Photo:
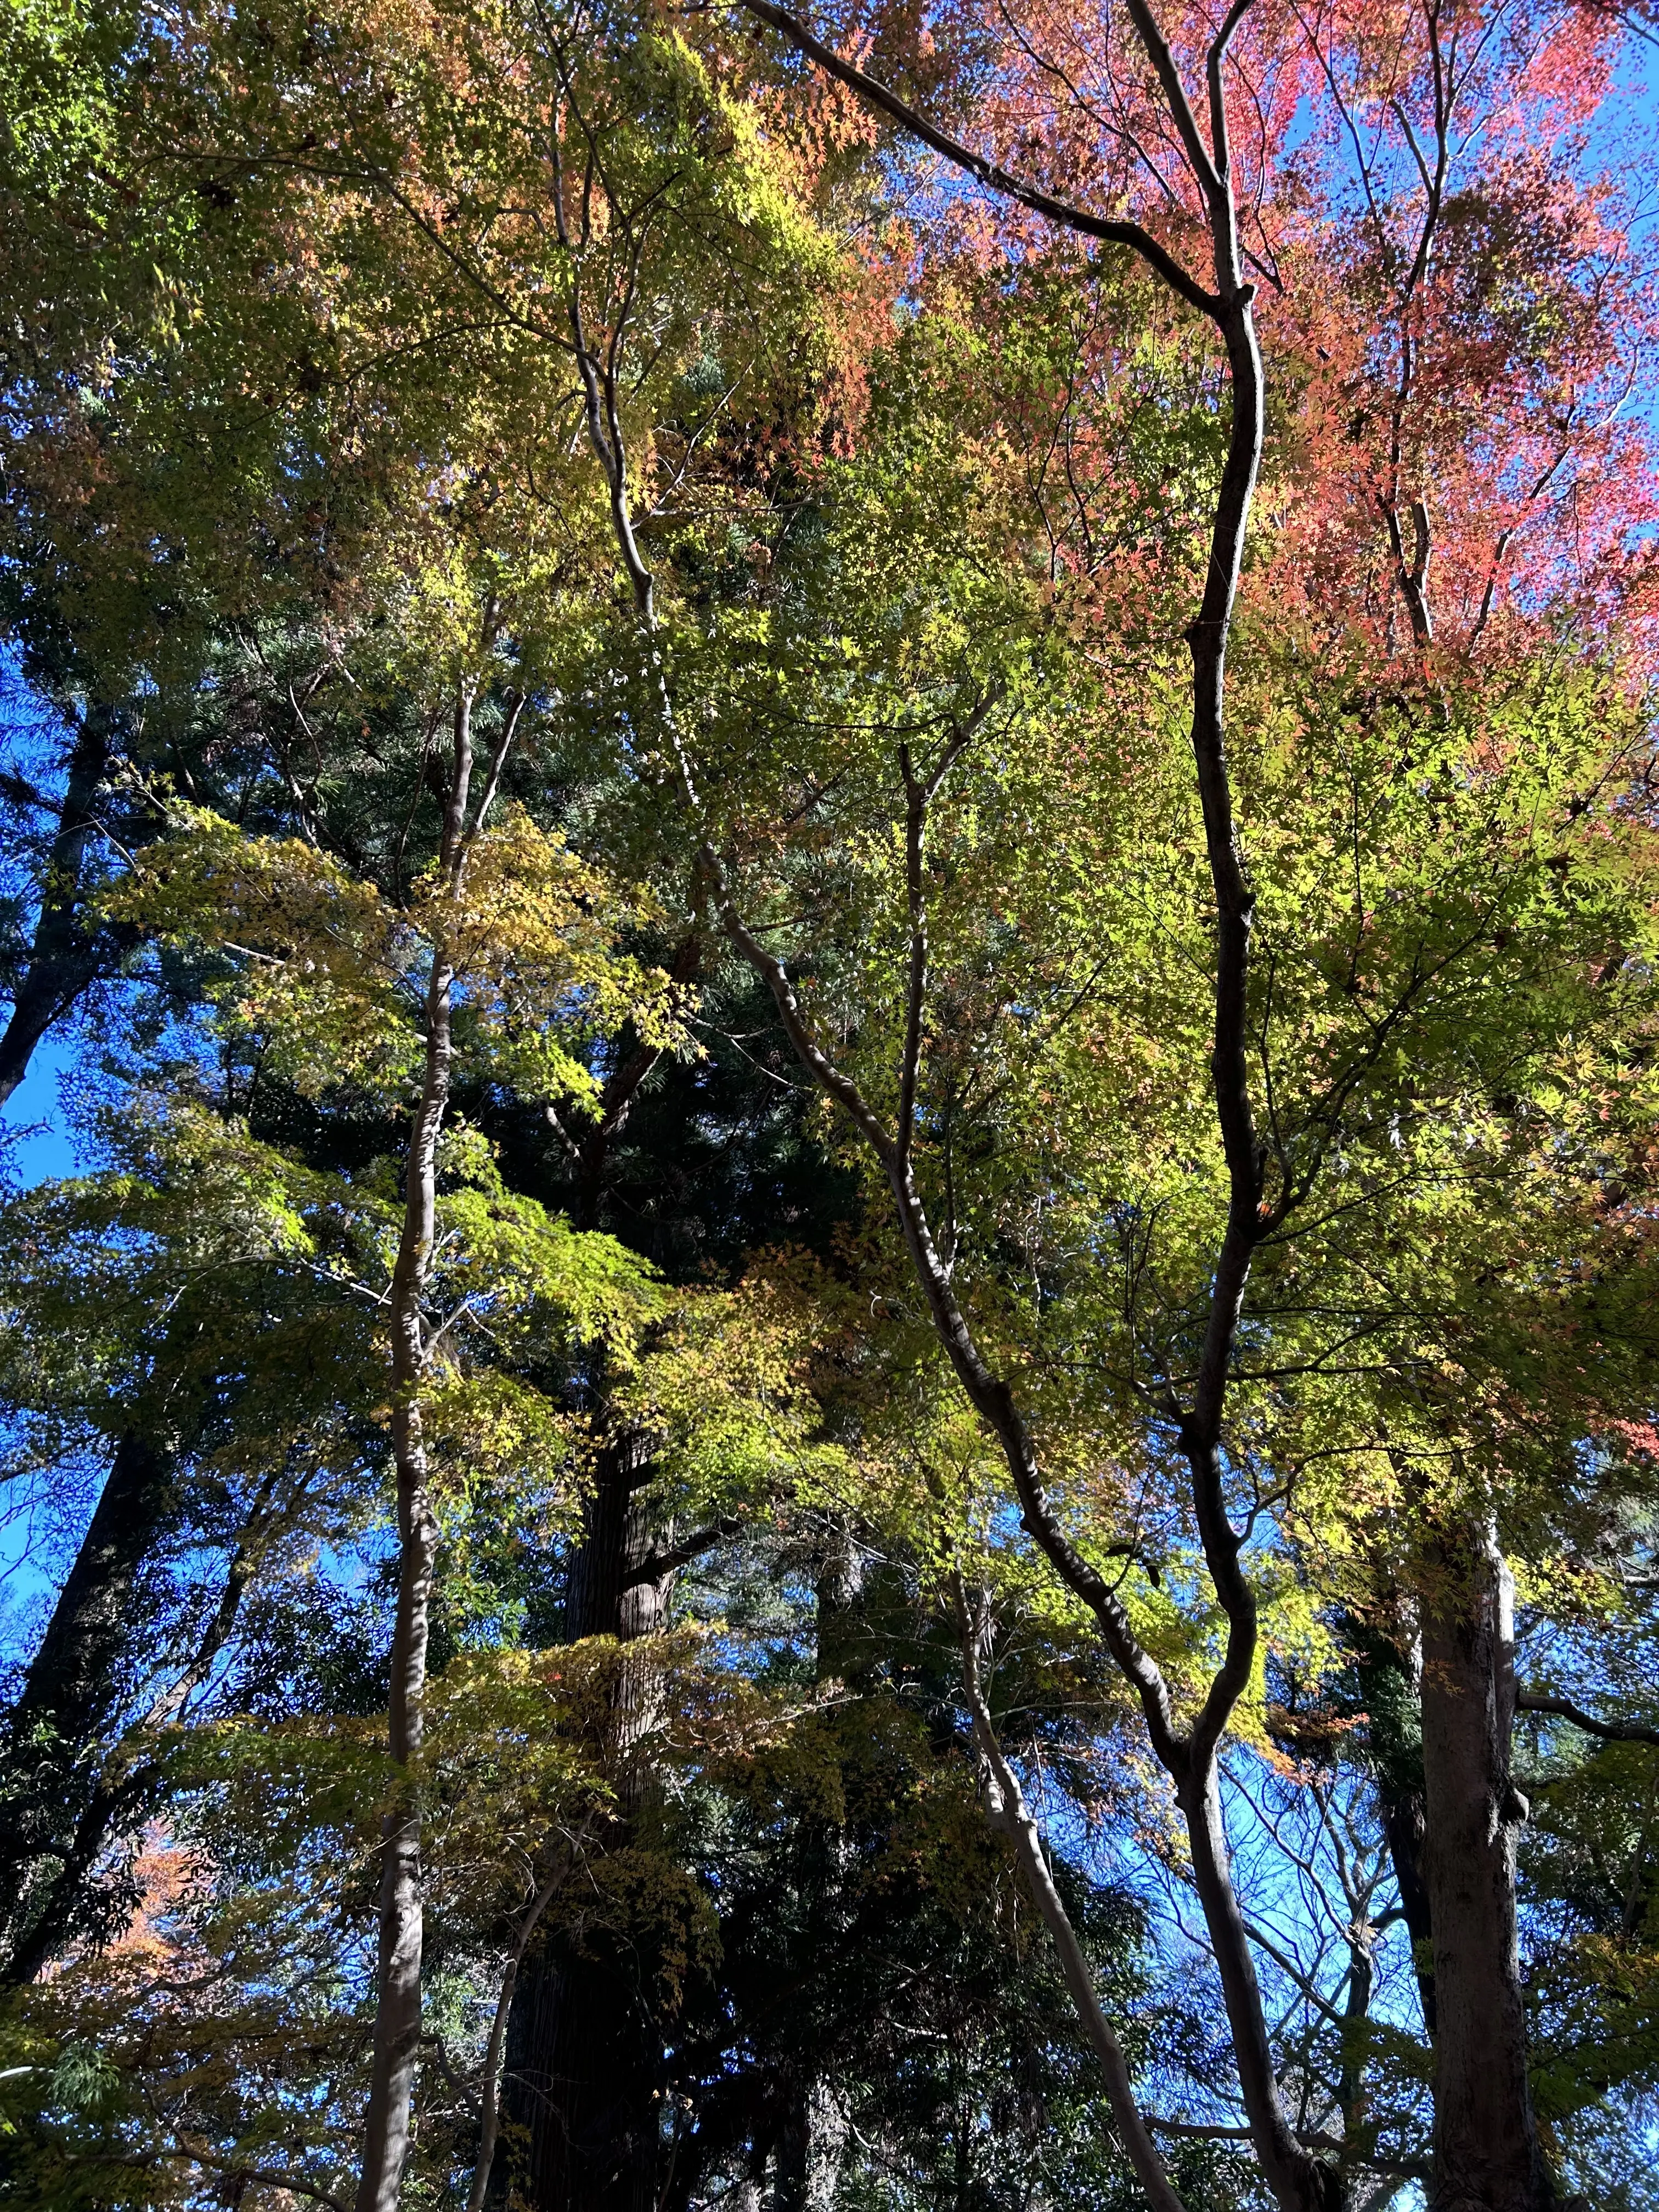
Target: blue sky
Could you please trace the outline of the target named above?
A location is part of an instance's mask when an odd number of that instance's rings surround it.
[[[34,1054],[27,1076],[0,1112],[0,1127],[4,1129],[3,1165],[14,1182],[26,1185],[74,1172],[77,1159],[60,1090],[60,1079],[73,1061],[75,1041],[48,1038]]]
[[[72,1030],[38,1049],[26,1082],[0,1111],[0,1171],[15,1182],[30,1183],[73,1171],[78,1161],[64,1089],[82,1043]],[[61,787],[61,725],[27,690],[13,658],[0,652],[0,753],[46,793]],[[43,1545],[31,1512],[9,1522],[0,1515],[0,1648],[11,1642],[52,1584],[49,1566],[64,1545],[63,1531]],[[1650,47],[1636,47],[1626,66],[1620,107],[1623,124],[1659,121],[1659,58]],[[1659,411],[1659,382],[1640,402],[1650,416]],[[1620,118],[1609,118],[1610,134]]]

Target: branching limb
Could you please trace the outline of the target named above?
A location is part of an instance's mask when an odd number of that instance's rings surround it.
[[[1186,2212],[1182,2200],[1171,2184],[1136,2100],[1127,2057],[1102,2008],[1088,1963],[1052,1875],[1037,1829],[1026,1806],[1018,1778],[1002,1752],[986,1698],[981,1671],[981,1628],[970,1614],[960,1575],[953,1571],[949,1580],[961,1644],[964,1687],[969,1702],[988,1816],[993,1826],[1009,1838],[1030,1889],[1057,1950],[1067,1985],[1103,2071],[1115,2122],[1153,2212]]]
[[[475,838],[481,833],[497,791],[506,760],[512,746],[526,701],[526,694],[516,694],[510,710],[504,719],[501,731],[489,763],[484,790],[477,805],[470,836]]]
[[[1138,223],[1098,216],[1018,177],[939,128],[881,82],[851,64],[816,37],[804,23],[770,0],[737,0],[737,4],[780,33],[805,56],[901,126],[908,134],[992,191],[1030,209],[1076,234],[1126,246],[1140,256],[1182,300],[1212,321],[1218,318],[1222,302],[1190,276],[1160,242]]]
[[[187,2140],[181,2136],[182,2148],[165,2154],[176,2160],[193,2164],[208,2172],[222,2175],[231,2188],[252,2185],[279,2193],[295,2193],[328,2209],[328,2212],[349,2212],[344,2201],[323,2186],[292,2172],[216,2158],[200,2148],[191,2148]]]
[[[886,1175],[907,1248],[937,1336],[969,1400],[1000,1444],[1026,1529],[1066,1584],[1093,1612],[1109,1650],[1138,1695],[1154,1750],[1176,1782],[1193,1844],[1195,1876],[1222,1976],[1245,2105],[1265,2175],[1285,2212],[1325,2212],[1339,2185],[1297,2142],[1278,2094],[1267,2022],[1230,1865],[1217,1778],[1215,1747],[1252,1671],[1256,1643],[1256,1608],[1225,1511],[1219,1451],[1222,1404],[1258,1223],[1262,1169],[1248,1092],[1245,1013],[1252,901],[1237,844],[1223,736],[1223,672],[1226,643],[1262,441],[1262,374],[1250,313],[1254,288],[1240,281],[1231,186],[1211,166],[1217,188],[1209,210],[1221,295],[1200,302],[1218,321],[1226,341],[1233,388],[1232,420],[1212,530],[1210,564],[1200,614],[1188,630],[1194,669],[1193,739],[1218,915],[1215,1088],[1231,1194],[1196,1403],[1182,1425],[1205,1556],[1229,1622],[1227,1653],[1191,1740],[1178,1730],[1162,1672],[1139,1644],[1118,1595],[1060,1528],[1041,1478],[1033,1440],[1008,1382],[987,1363],[955,1295],[914,1176],[908,1142],[886,1127],[857,1083],[818,1042],[785,968],[744,919],[709,828],[663,665],[651,577],[634,535],[612,353],[599,356],[588,343],[576,286],[570,302],[591,445],[606,478],[619,555],[629,578],[673,774],[716,916],[730,941],[769,988],[783,1028],[804,1065],[868,1143]],[[859,90],[872,82],[822,47],[768,0],[738,0]],[[866,95],[933,146],[941,137],[879,87]],[[949,141],[936,148],[1000,189],[1000,176]],[[1142,37],[1158,35],[1145,0],[1130,0]],[[1191,284],[1179,270],[1170,279],[1189,299]]]
[[[683,1540],[667,1548],[652,1551],[624,1577],[624,1589],[647,1583],[655,1583],[688,1565],[720,1544],[729,1541],[744,1529],[744,1523],[741,1516],[730,1516],[700,1528]]]
[[[1659,1746],[1659,1730],[1638,1723],[1597,1719],[1565,1698],[1534,1692],[1519,1692],[1515,1700],[1517,1711],[1564,1718],[1583,1731],[1608,1741],[1631,1741]]]

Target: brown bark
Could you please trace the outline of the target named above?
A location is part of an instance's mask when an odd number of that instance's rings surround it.
[[[1547,2212],[1556,2201],[1540,2149],[1528,2079],[1526,2022],[1518,1963],[1515,1880],[1516,1836],[1527,1811],[1510,1779],[1510,1749],[1515,1709],[1511,1580],[1489,1526],[1476,1523],[1439,1544],[1431,1562],[1424,1613],[1422,1700],[1426,1837],[1425,1869],[1432,1924],[1436,2012],[1435,2112],[1431,2212]]]

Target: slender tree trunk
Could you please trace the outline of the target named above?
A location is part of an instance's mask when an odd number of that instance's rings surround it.
[[[1113,2118],[1152,2212],[1184,2212],[1182,2199],[1171,2183],[1150,2130],[1139,2110],[1127,2057],[1102,2008],[1092,1972],[1052,1875],[1038,1831],[1026,1805],[1018,1779],[1002,1751],[981,1681],[980,1626],[971,1617],[959,1576],[952,1575],[951,1584],[981,1787],[989,1820],[1010,1840],[1036,1905],[1054,1943],[1069,1993],[1102,2071]]]
[[[427,994],[425,1066],[407,1159],[404,1217],[391,1290],[393,1401],[392,1427],[400,1549],[399,1583],[391,1659],[388,1747],[404,1794],[399,1806],[384,1817],[374,2053],[356,2212],[395,2212],[410,2146],[412,2090],[420,2039],[422,1917],[419,1806],[409,1773],[422,1748],[429,1604],[438,1531],[430,1495],[420,1393],[427,1373],[423,1301],[434,1243],[437,1157],[451,1081],[453,968],[440,924]],[[453,769],[445,823],[441,865],[452,896],[460,887],[465,860],[465,827],[471,766],[471,690],[463,684],[456,697]]]
[[[121,1436],[88,1530],[8,1720],[0,1780],[0,1911],[5,1917],[9,1954],[0,1982],[30,1980],[70,1930],[85,1873],[82,1830],[100,1800],[96,1753],[120,1704],[117,1662],[131,1632],[130,1605],[137,1570],[171,1519],[178,1498],[172,1456],[135,1431]],[[106,1828],[98,1822],[94,1856]]]
[[[654,586],[633,524],[614,337],[603,354],[588,339],[579,251],[555,192],[559,236],[575,260],[568,308],[591,447],[606,479],[617,546],[632,589],[656,702],[714,909],[732,944],[770,988],[785,1030],[806,1067],[866,1139],[885,1170],[902,1234],[939,1339],[969,1401],[1002,1445],[1024,1524],[1069,1587],[1094,1611],[1109,1648],[1139,1698],[1155,1751],[1175,1782],[1192,1840],[1197,1884],[1221,1973],[1245,2110],[1265,2179],[1283,2212],[1331,2212],[1346,2194],[1340,2177],[1297,2142],[1279,2093],[1253,1960],[1233,1885],[1217,1784],[1218,1747],[1253,1671],[1258,1642],[1255,1601],[1227,1514],[1219,1459],[1225,1396],[1254,1250],[1283,1217],[1264,1200],[1265,1150],[1257,1137],[1249,1091],[1249,980],[1254,898],[1236,832],[1225,738],[1225,655],[1262,444],[1265,386],[1234,202],[1223,71],[1228,42],[1249,3],[1236,1],[1206,57],[1209,148],[1149,0],[1127,0],[1127,12],[1155,75],[1208,214],[1215,291],[1206,289],[1139,227],[1087,214],[1015,179],[941,132],[769,0],[741,3],[913,136],[978,179],[1085,234],[1130,245],[1217,328],[1228,356],[1231,410],[1201,603],[1186,633],[1193,659],[1192,742],[1217,918],[1214,1048],[1211,1065],[1230,1200],[1192,1405],[1180,1423],[1204,1557],[1228,1621],[1227,1653],[1189,1736],[1178,1732],[1166,1685],[1115,1594],[1070,1544],[1048,1504],[1030,1434],[1008,1381],[987,1364],[951,1284],[915,1179],[912,1152],[928,969],[921,851],[927,808],[951,765],[989,713],[994,691],[951,734],[930,778],[917,777],[908,750],[898,756],[908,803],[907,853],[911,940],[896,1122],[892,1128],[812,1033],[781,960],[744,924],[708,824],[676,715],[655,612]]]
[[[1365,2037],[1375,1979],[1373,1962],[1364,1939],[1351,1937],[1349,1974],[1343,2011],[1341,2065],[1337,2097],[1345,2140],[1356,2139],[1366,2125],[1368,2115],[1364,2081]]]
[[[1510,1750],[1514,1713],[1512,1590],[1490,1525],[1468,1528],[1462,1543],[1443,1543],[1433,1562],[1424,1620],[1422,1698],[1426,1843],[1425,1869],[1432,1923],[1437,2033],[1431,2212],[1547,2212],[1555,2200],[1540,2150],[1528,2078],[1526,2027],[1517,1954],[1514,1843],[1526,1810],[1510,1780]]]
[[[1378,1787],[1382,1823],[1401,1901],[1401,1910],[1410,1942],[1425,2029],[1431,2043],[1437,2034],[1437,2011],[1433,1961],[1432,1919],[1429,1890],[1423,1871],[1427,1820],[1421,1789],[1396,1789],[1386,1782]]]
[[[539,1887],[518,1927],[503,1977],[483,2064],[481,2093],[480,2140],[465,2212],[483,2212],[489,2193],[501,2114],[501,2069],[518,1973],[544,1911],[572,1870],[580,1843],[580,1836],[572,1844],[570,1852]]]
[[[94,830],[94,813],[97,792],[107,772],[115,726],[113,710],[91,703],[85,709],[70,758],[68,779],[27,966],[17,990],[10,1017],[0,1038],[0,1104],[3,1104],[22,1081],[34,1050],[52,1024],[74,1005],[98,973],[98,954],[85,925],[83,889],[86,848]]]

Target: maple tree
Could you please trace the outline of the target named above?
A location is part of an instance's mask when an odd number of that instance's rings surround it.
[[[9,1838],[32,2178],[79,2187],[54,2097],[106,2127],[94,2186],[627,2206],[757,2187],[799,2203],[837,2137],[842,2085],[768,2004],[764,1916],[780,1912],[841,2069],[910,2017],[880,1972],[845,2000],[814,1983],[842,1844],[884,1869],[895,1821],[925,1876],[868,1939],[901,1961],[974,1925],[946,1866],[970,1849],[995,1905],[974,1937],[1014,2046],[1093,2056],[1116,2144],[1090,2172],[1154,2204],[1384,2203],[1416,2179],[1443,2206],[1545,2206],[1573,2179],[1630,2190],[1595,2131],[1650,2089],[1642,1666],[1651,1446],[1649,743],[1651,466],[1638,391],[1652,312],[1631,206],[1596,149],[1620,56],[1609,10],[1522,4],[792,12],[745,0],[673,18],[516,8],[18,14],[8,190],[33,221],[6,275],[26,310],[8,398],[12,631],[76,727],[15,1000],[17,1065],[96,975],[128,963],[100,1171],[13,1201],[7,1387],[27,1470],[108,1439],[113,1471],[15,1705]],[[704,1121],[697,1055],[758,1038],[823,1199],[747,1198],[720,1285],[679,1286],[646,1266]],[[379,1559],[374,1696],[309,1693],[293,1637],[307,1541]],[[913,1683],[934,1741],[876,1758],[823,1717],[840,1681],[878,1741],[886,1709],[842,1622],[862,1551],[902,1574]],[[1139,1905],[1102,1909],[1073,1808],[1182,1929],[1212,2045],[1187,2069],[1136,2016],[1159,1988]],[[680,1647],[670,1623],[814,1561],[811,1680],[780,1698],[763,1636]],[[185,1603],[147,1694],[112,1686],[157,1564],[212,1528],[224,1584]],[[296,1834],[265,1842],[248,1702],[295,1720]],[[907,1813],[852,1822],[822,1777],[879,1771]],[[1419,2035],[1376,1963],[1394,1911],[1413,1936]],[[1038,2027],[1024,2025],[1028,1906],[1054,1947]],[[339,1932],[301,1972],[295,1916],[327,1895]],[[75,2073],[125,2008],[167,2025]],[[981,2186],[1014,2187],[1014,2128],[995,2124]],[[962,2111],[1009,2042],[972,2029]],[[1543,1667],[1515,1684],[1514,1581]],[[264,1681],[235,1656],[290,1608]],[[907,2142],[915,2122],[891,2093],[862,2108]],[[726,1859],[720,1822],[787,1841]],[[959,2123],[957,2200],[981,2154]]]

